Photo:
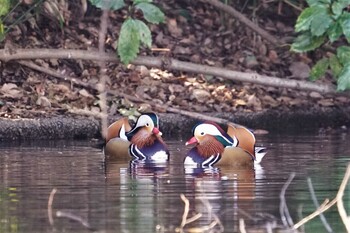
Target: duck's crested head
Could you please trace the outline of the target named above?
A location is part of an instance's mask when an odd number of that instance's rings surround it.
[[[162,141],[161,137],[162,133],[160,131],[158,127],[159,123],[159,119],[157,115],[154,113],[142,113],[137,120],[135,125],[130,131],[126,133],[128,140],[135,144],[140,148],[146,145],[151,145],[157,139],[161,141]]]
[[[228,146],[232,146],[233,142],[233,139],[217,124],[213,122],[204,122],[196,125],[193,129],[193,137],[186,142],[186,145],[188,145],[196,143],[200,144],[204,142],[206,138],[210,138],[215,137],[224,147]]]

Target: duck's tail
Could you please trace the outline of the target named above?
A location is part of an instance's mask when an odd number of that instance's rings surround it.
[[[266,155],[267,151],[266,147],[255,147],[255,159],[254,163],[256,164],[260,164],[260,163],[265,155]]]

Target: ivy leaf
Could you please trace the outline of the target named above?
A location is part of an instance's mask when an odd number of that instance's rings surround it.
[[[157,24],[164,21],[165,19],[164,13],[156,6],[152,4],[146,2],[142,2],[138,4],[135,7],[139,9],[143,12],[144,17],[148,22],[152,23]]]
[[[138,29],[139,35],[142,43],[149,48],[151,48],[152,42],[151,32],[148,26],[142,21],[136,19],[135,22],[136,26]]]
[[[135,22],[135,20],[131,19],[127,19],[122,25],[118,41],[118,55],[120,56],[121,60],[124,64],[128,64],[131,61],[136,58],[139,51],[140,43],[140,34],[138,30],[138,28]]]
[[[334,55],[332,55],[329,59],[329,64],[332,71],[334,75],[334,77],[336,77],[337,78],[340,74],[343,68],[343,67],[340,63],[338,57]]]
[[[350,63],[347,63],[343,68],[341,73],[340,73],[339,77],[337,81],[337,91],[344,91],[350,89]]]
[[[309,33],[306,33],[299,35],[295,40],[291,47],[291,50],[295,52],[304,52],[312,50],[318,47],[324,42],[325,38],[325,36],[315,37],[311,36],[311,34]]]
[[[125,4],[124,0],[90,0],[91,4],[99,8],[107,10],[118,10],[125,6]]]
[[[313,17],[311,21],[311,25],[310,26],[312,35],[316,36],[320,36],[325,33],[333,21],[326,8],[318,6],[316,11],[315,12]]]
[[[337,56],[339,60],[339,61],[342,65],[346,65],[344,64],[349,63],[350,59],[350,47],[346,46],[341,46],[337,48]]]
[[[319,60],[311,70],[310,75],[310,80],[314,81],[325,75],[326,72],[329,66],[329,60],[328,58],[324,58],[320,60]]]
[[[333,42],[335,41],[342,35],[343,31],[341,25],[340,26],[339,22],[333,22],[329,27],[327,31],[328,36],[330,41]]]
[[[339,22],[343,30],[343,32],[345,36],[349,43],[350,41],[350,13],[348,12],[344,12],[346,13],[343,13],[339,19]]]

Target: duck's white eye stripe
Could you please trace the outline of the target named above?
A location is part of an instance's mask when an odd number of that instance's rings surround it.
[[[202,135],[207,134],[215,136],[222,136],[222,138],[230,144],[232,144],[232,140],[231,142],[229,139],[222,135],[222,134],[217,127],[211,124],[209,124],[203,123],[205,124],[201,124],[196,127],[195,130],[194,134],[197,135]],[[203,133],[205,134],[202,134]]]

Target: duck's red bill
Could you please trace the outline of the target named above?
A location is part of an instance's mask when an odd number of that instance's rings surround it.
[[[157,135],[158,134],[162,135],[162,134],[157,127],[154,127],[152,131],[154,135],[155,133]]]
[[[193,144],[198,143],[198,140],[194,137],[193,137],[187,141],[185,145],[189,145]]]

